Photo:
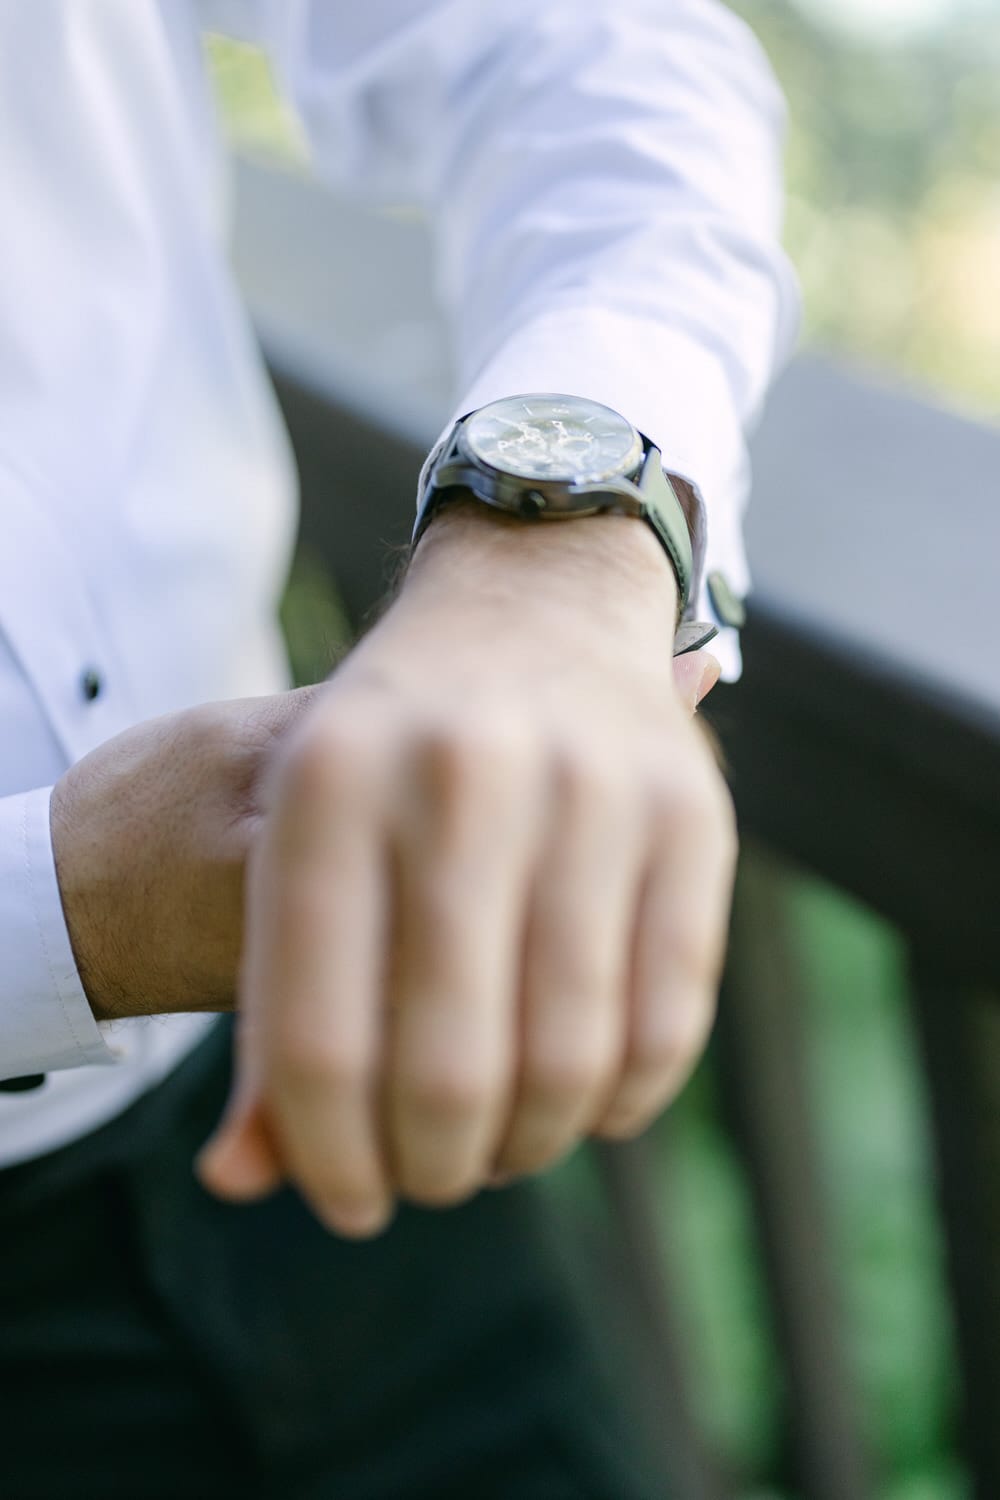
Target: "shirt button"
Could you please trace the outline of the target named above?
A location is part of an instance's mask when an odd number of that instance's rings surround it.
[[[103,680],[97,669],[93,667],[88,667],[82,672],[80,680],[80,689],[82,696],[87,703],[92,702],[97,699],[103,689]]]
[[[46,1082],[46,1075],[40,1074],[38,1075],[26,1075],[3,1080],[0,1084],[0,1091],[7,1092],[21,1092],[34,1090],[41,1087]]]

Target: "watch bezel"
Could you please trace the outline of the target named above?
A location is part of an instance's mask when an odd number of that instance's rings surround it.
[[[499,398],[469,412],[457,425],[456,446],[462,458],[472,465],[485,471],[496,480],[507,481],[520,490],[535,491],[545,500],[545,510],[551,514],[562,510],[574,514],[587,513],[576,505],[564,506],[550,503],[568,494],[582,497],[586,495],[596,496],[596,492],[622,481],[633,481],[641,471],[646,457],[647,447],[641,433],[625,416],[614,408],[590,398],[546,392],[530,392],[511,397]],[[525,403],[532,401],[552,403],[555,398],[567,405],[576,404],[606,413],[631,437],[630,447],[620,465],[613,470],[598,474],[576,477],[572,475],[552,476],[526,474],[500,465],[485,456],[473,445],[471,434],[474,424],[495,408],[507,406],[515,401]]]

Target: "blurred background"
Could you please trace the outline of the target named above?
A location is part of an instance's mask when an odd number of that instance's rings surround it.
[[[1000,13],[995,0],[737,0],[772,59],[790,102],[787,244],[805,287],[805,343],[987,422],[996,422],[1000,399]],[[973,1491],[959,1448],[955,1336],[933,1186],[925,1076],[913,1027],[903,940],[895,929],[834,887],[750,848],[747,858],[761,862],[794,951],[796,1020],[802,1024],[805,1076],[839,1304],[845,1359],[878,1500],[959,1500]],[[784,1500],[803,1491],[788,1456],[787,1379],[777,1348],[748,1185],[727,1126],[719,1061],[712,1055],[652,1139],[655,1212],[695,1424],[745,1500]],[[297,173],[309,173],[301,135],[271,84],[263,58],[246,48],[210,37],[208,50],[229,130],[239,151]],[[337,586],[316,553],[301,549],[284,613],[295,670],[302,680],[320,677],[349,631]],[[594,1162],[582,1153],[553,1176],[550,1189],[603,1213]]]

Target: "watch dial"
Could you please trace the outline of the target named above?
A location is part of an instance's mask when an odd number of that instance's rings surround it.
[[[507,398],[483,407],[468,420],[462,437],[473,455],[493,468],[540,481],[596,482],[631,473],[642,459],[642,442],[636,430],[619,414],[606,406],[581,398],[544,394]]]

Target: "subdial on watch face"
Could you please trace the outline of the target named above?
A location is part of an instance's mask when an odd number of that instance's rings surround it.
[[[581,398],[548,394],[509,397],[481,408],[467,421],[462,438],[474,456],[492,468],[529,479],[578,483],[593,483],[632,473],[643,458],[642,440],[629,422],[609,407]]]

